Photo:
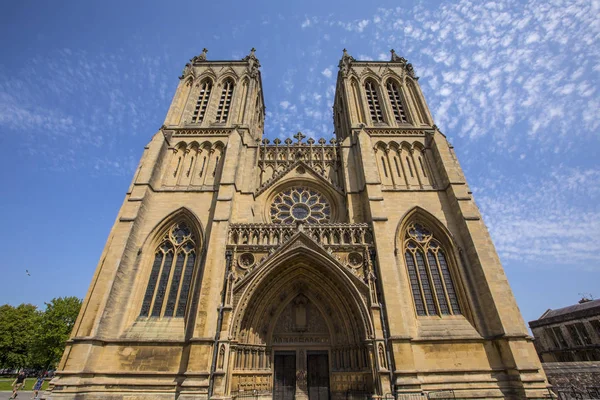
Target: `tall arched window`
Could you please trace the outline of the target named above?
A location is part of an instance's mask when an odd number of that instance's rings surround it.
[[[218,109],[217,111],[216,122],[221,123],[227,122],[228,117],[230,110],[232,100],[232,96],[234,87],[234,83],[232,79],[228,78],[223,83],[223,88],[221,93],[221,97],[219,101]]]
[[[197,256],[197,241],[194,235],[185,222],[179,222],[172,225],[162,239],[161,243],[157,246],[148,284],[139,317],[184,317],[187,305],[194,268]]]
[[[383,115],[376,88],[376,85],[374,81],[369,78],[365,83],[365,90],[367,99],[372,121],[376,123],[384,122]]]
[[[204,119],[208,105],[210,97],[212,87],[212,83],[209,79],[205,79],[200,85],[200,93],[196,105],[192,119],[192,123],[201,123]]]
[[[419,223],[411,223],[406,231],[405,238],[405,258],[413,297],[417,313],[421,316],[432,315],[453,315],[462,314],[449,268],[446,254],[441,245],[433,236],[431,231]]]
[[[395,119],[399,123],[406,123],[407,119],[402,102],[399,89],[395,82],[391,78],[387,82],[387,90],[389,99],[391,104]]]

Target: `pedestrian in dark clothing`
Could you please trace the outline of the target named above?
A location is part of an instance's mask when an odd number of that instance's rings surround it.
[[[24,371],[21,371],[17,376],[15,380],[12,385],[13,391],[12,396],[8,399],[15,399],[18,395],[18,390],[20,390],[23,386],[25,382],[26,376]]]

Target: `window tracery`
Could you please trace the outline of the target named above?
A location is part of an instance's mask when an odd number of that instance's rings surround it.
[[[461,310],[445,253],[441,245],[434,237],[433,233],[422,224],[414,222],[406,229],[405,244],[405,259],[412,293],[417,314],[421,316],[434,315],[456,315],[461,314]]]
[[[370,112],[371,116],[372,122],[379,123],[384,122],[383,115],[375,83],[370,79],[365,82],[365,91]]]
[[[223,83],[223,87],[218,107],[216,119],[216,123],[223,123],[227,122],[228,117],[230,110],[231,104],[234,85],[233,80],[228,78]]]
[[[391,79],[387,81],[387,89],[388,95],[392,108],[394,115],[396,121],[400,123],[406,123],[407,121],[406,115],[402,101],[399,89],[395,82]]]
[[[199,96],[197,101],[192,119],[192,123],[201,123],[204,119],[209,101],[212,87],[212,83],[209,79],[205,79],[201,84],[201,88]]]
[[[331,207],[327,199],[320,193],[313,189],[305,187],[294,187],[285,190],[275,196],[270,209],[270,215],[273,223],[291,224],[296,222],[317,223],[325,223],[329,222],[331,215]]]
[[[155,252],[155,256],[140,313],[140,317],[184,317],[187,305],[197,252],[196,238],[185,222],[178,222],[172,226],[163,237]]]

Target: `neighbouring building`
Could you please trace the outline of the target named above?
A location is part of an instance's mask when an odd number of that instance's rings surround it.
[[[600,361],[600,300],[594,300],[582,299],[578,304],[554,310],[548,309],[539,319],[528,322],[535,338],[534,344],[542,362],[565,362],[588,361]]]
[[[451,390],[460,398],[538,398],[547,393],[545,376],[493,244],[451,145],[434,124],[411,63],[392,52],[391,61],[357,61],[344,50],[340,63],[333,109],[334,138],[314,140],[298,133],[283,141],[262,138],[265,113],[259,61],[253,51],[240,61],[207,61],[206,50],[186,65],[164,123],[146,147],[109,237],[53,384],[52,399],[188,399],[229,398],[255,390],[259,397],[280,399],[345,399],[357,395],[389,398],[393,394]]]

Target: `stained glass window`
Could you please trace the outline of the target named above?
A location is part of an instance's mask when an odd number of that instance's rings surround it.
[[[270,215],[273,223],[279,223],[290,224],[295,222],[318,223],[324,223],[329,222],[331,215],[331,207],[328,201],[322,194],[315,190],[305,187],[295,187],[286,190],[276,195],[272,203],[270,210]]]
[[[196,238],[185,222],[180,222],[173,225],[165,235],[157,248],[141,310],[140,317],[184,317],[196,258]]]
[[[432,232],[421,223],[412,223],[406,231],[405,256],[411,288],[416,310],[418,315],[453,315],[461,314],[459,303],[446,258],[440,244],[436,241]]]

